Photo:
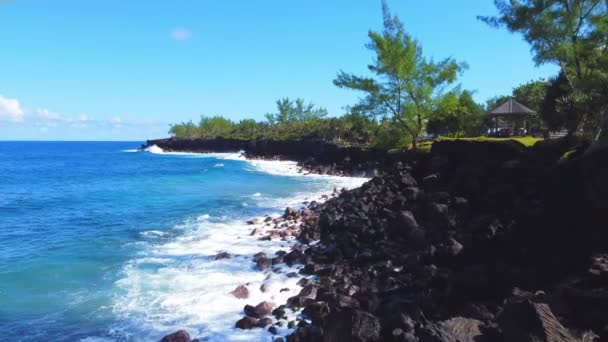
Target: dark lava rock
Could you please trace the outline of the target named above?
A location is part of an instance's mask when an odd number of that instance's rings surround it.
[[[255,306],[247,305],[244,308],[245,314],[248,316],[257,318],[261,318],[270,315],[274,306],[271,303],[264,301]]]
[[[344,310],[331,313],[326,317],[324,329],[324,342],[356,341],[360,341],[364,342],[379,341],[380,339],[381,324],[378,318],[368,312],[360,310],[344,309]]]
[[[535,342],[539,341],[544,342],[560,342],[573,341],[574,339],[569,332],[554,315],[548,304],[544,303],[535,303],[528,300],[506,304],[502,312],[497,319],[506,341],[510,341]]]
[[[280,305],[280,306],[276,308],[272,311],[272,314],[277,320],[281,319],[286,318],[286,314],[285,310],[286,306],[284,305]]]
[[[180,330],[176,332],[166,336],[161,339],[161,342],[191,342],[190,337],[188,333],[184,330]]]
[[[310,326],[304,325],[306,326],[301,326],[292,334],[287,337],[287,342],[309,342],[326,341],[322,335],[320,330],[316,327]],[[300,321],[303,322],[305,321]]]
[[[265,317],[260,319],[259,319],[256,325],[257,327],[264,328],[267,326],[272,325],[273,322],[271,318]]]
[[[330,308],[328,304],[323,302],[314,302],[308,305],[303,309],[303,314],[310,318],[313,324],[317,324],[318,325],[322,324],[323,320],[330,312]]]
[[[236,289],[231,292],[230,293],[235,297],[239,299],[245,299],[249,297],[249,291],[247,287],[243,285],[239,285]]]
[[[455,317],[443,322],[435,323],[431,323],[426,326],[420,331],[419,335],[422,341],[453,342],[491,342],[494,340],[489,337],[482,334],[483,323],[477,320],[460,317]]]
[[[221,252],[215,255],[214,260],[226,259],[231,258],[231,254],[227,252]]]
[[[268,269],[272,266],[272,260],[264,257],[257,259],[256,264],[256,268],[261,271]]]
[[[314,284],[313,283],[310,279],[306,278],[301,278],[297,283],[297,285],[304,287],[308,285]]]
[[[251,317],[246,316],[236,322],[235,327],[241,329],[246,330],[251,329],[257,327],[258,319]]]

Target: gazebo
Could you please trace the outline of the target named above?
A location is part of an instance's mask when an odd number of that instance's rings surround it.
[[[514,133],[515,131],[517,123],[523,121],[523,128],[527,133],[527,119],[538,114],[531,109],[512,99],[511,99],[487,113],[491,121],[494,121],[494,133],[500,135],[501,128],[512,128]],[[511,122],[508,126],[504,124]]]

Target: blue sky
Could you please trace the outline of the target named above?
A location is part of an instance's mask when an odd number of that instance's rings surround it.
[[[221,114],[236,120],[248,117],[262,120],[265,113],[274,111],[276,99],[283,97],[300,97],[327,108],[332,115],[342,114],[345,106],[356,103],[360,94],[335,87],[331,82],[339,70],[363,74],[373,55],[365,47],[368,29],[380,30],[382,24],[380,0],[290,1],[281,0],[235,1],[176,0],[172,1],[128,0],[0,0],[0,140],[142,140],[167,136],[169,123],[198,118],[202,114]],[[475,90],[476,101],[482,102],[495,95],[510,93],[513,87],[530,80],[551,76],[558,70],[550,65],[535,67],[527,44],[517,35],[487,27],[475,17],[496,13],[492,0],[430,0],[426,1],[392,0],[390,4],[393,13],[399,15],[407,30],[422,43],[425,55],[439,59],[451,56],[470,65],[460,79],[463,88]]]

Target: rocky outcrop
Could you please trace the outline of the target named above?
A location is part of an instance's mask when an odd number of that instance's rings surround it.
[[[262,239],[287,239],[296,235],[300,242],[272,257],[259,253],[252,258],[258,270],[271,273],[277,264],[302,265],[299,273],[316,279],[303,278],[297,283],[302,288],[283,305],[274,308],[263,303],[245,308],[246,316],[235,325],[244,329],[285,325],[285,309],[299,310],[307,320],[287,322],[287,328],[296,328],[286,341],[406,341],[410,342],[475,341],[608,341],[608,225],[608,149],[583,153],[585,146],[564,142],[547,142],[528,149],[513,143],[446,141],[435,143],[429,155],[392,160],[381,174],[353,191],[337,191],[324,204],[312,203],[304,210],[287,209],[282,217],[268,220],[268,228],[255,233]],[[572,150],[570,157],[564,158],[564,152]],[[268,330],[274,334],[278,328]]]
[[[302,242],[318,236],[321,242],[288,253],[300,255],[293,259],[304,264],[302,273],[318,275],[314,296],[298,296],[290,298],[288,305],[305,307],[303,312],[313,323],[299,328],[290,340],[397,341],[573,341],[584,335],[590,342],[595,334],[608,339],[604,328],[608,323],[606,302],[608,231],[603,223],[608,222],[606,179],[600,176],[608,174],[608,149],[565,160],[559,158],[567,147],[559,145],[527,150],[518,145],[456,141],[435,144],[429,158],[399,165],[385,175],[373,179],[359,188],[344,192],[313,209],[319,219],[301,228]]]
[[[410,151],[404,151],[391,153],[385,150],[379,149],[356,147],[342,147],[328,142],[309,140],[249,140],[227,139],[220,138],[207,140],[199,139],[187,140],[171,138],[167,139],[149,140],[142,148],[155,145],[167,151],[196,152],[200,153],[215,152],[233,152],[244,151],[246,157],[253,159],[277,159],[297,161],[305,171],[321,174],[332,174],[366,176],[373,176],[389,168],[396,162],[416,158],[418,154]]]

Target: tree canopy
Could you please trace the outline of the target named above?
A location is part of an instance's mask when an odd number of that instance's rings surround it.
[[[575,129],[570,129],[571,134],[583,123],[592,120],[599,121],[601,117],[606,121],[606,101],[604,92],[608,78],[608,0],[520,0],[516,1],[494,0],[500,14],[496,17],[478,17],[483,21],[495,27],[506,27],[509,31],[520,33],[531,46],[536,64],[553,63],[559,65],[562,77],[571,90],[570,94],[560,100],[562,108],[566,108],[570,111],[577,111],[571,117],[576,118]]]
[[[424,58],[420,44],[413,37],[406,32],[402,23],[396,16],[392,16],[386,2],[382,2],[384,25],[383,32],[368,31],[370,41],[367,47],[375,53],[375,62],[367,67],[374,77],[358,76],[341,71],[334,81],[335,86],[362,91],[367,95],[354,109],[384,120],[388,119],[399,127],[404,133],[410,136],[414,148],[425,128],[428,121],[434,112],[446,86],[455,82],[458,75],[467,65],[457,62],[452,58],[447,58],[438,62]]]

